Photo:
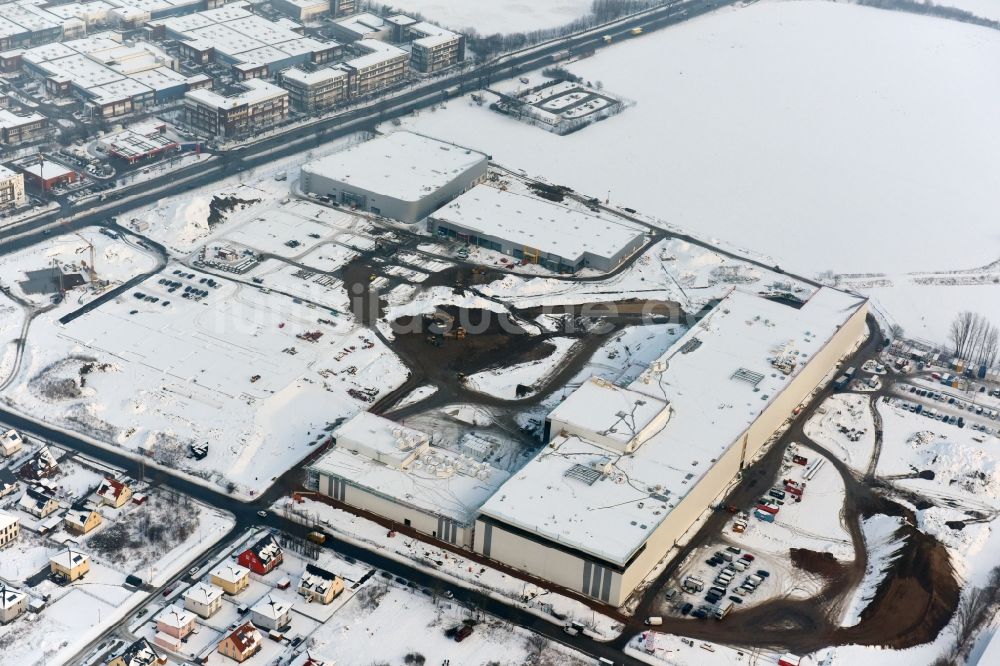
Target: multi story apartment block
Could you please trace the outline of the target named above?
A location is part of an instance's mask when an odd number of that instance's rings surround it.
[[[23,174],[17,173],[3,166],[0,166],[0,210],[7,208],[23,205],[26,201],[24,182]]]
[[[363,96],[402,82],[406,78],[409,55],[406,51],[386,43],[374,40],[364,39],[352,45],[362,54],[355,58],[347,61],[342,66],[349,75],[348,85],[351,96]]]
[[[288,90],[291,106],[297,110],[309,113],[317,112],[329,109],[348,97],[349,72],[345,69],[325,67],[311,71],[295,68],[287,70],[281,74],[281,85]]]
[[[18,115],[6,109],[0,109],[0,143],[7,145],[14,145],[35,139],[44,135],[48,128],[48,119],[43,115],[35,112],[24,115]]]
[[[289,94],[285,89],[260,79],[251,79],[240,84],[229,91],[223,92],[205,89],[190,91],[184,97],[184,122],[209,136],[222,136],[229,138],[245,136],[281,122],[287,117],[289,108]]]

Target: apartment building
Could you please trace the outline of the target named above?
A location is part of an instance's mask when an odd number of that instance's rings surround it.
[[[402,82],[406,79],[409,55],[406,51],[386,43],[375,40],[363,39],[353,45],[361,55],[342,64],[343,69],[349,73],[348,85],[351,96],[363,96]]]
[[[286,119],[289,111],[289,94],[285,89],[260,79],[252,79],[241,83],[230,90],[221,92],[213,90],[201,89],[187,92],[184,101],[184,123],[209,136],[222,136],[228,138],[245,136],[277,124]]]
[[[20,520],[15,516],[4,512],[0,512],[0,548],[4,547],[16,540],[20,532]]]
[[[348,97],[349,71],[338,68],[324,67],[311,71],[295,68],[287,70],[281,74],[281,85],[288,91],[291,107],[297,110],[308,113],[320,112],[331,108]]]
[[[26,199],[23,174],[14,172],[6,167],[0,165],[0,210],[8,208],[20,206],[26,203]]]
[[[24,115],[19,115],[6,109],[0,109],[0,143],[7,145],[14,145],[42,137],[48,129],[48,119],[43,115],[35,112]]]

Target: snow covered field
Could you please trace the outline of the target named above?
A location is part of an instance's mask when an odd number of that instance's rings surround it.
[[[390,4],[403,12],[410,11],[418,12],[429,20],[457,30],[473,27],[479,34],[488,35],[497,33],[506,34],[532,31],[558,27],[589,14],[593,0],[547,0],[535,3],[520,0],[394,0]]]
[[[411,129],[489,152],[498,162],[602,198],[651,214],[706,238],[716,238],[772,256],[781,265],[812,275],[828,270],[841,273],[937,271],[973,268],[997,260],[998,230],[990,212],[1000,203],[1000,139],[989,111],[1000,103],[1000,83],[991,64],[1000,58],[1000,32],[951,21],[827,2],[759,2],[744,8],[725,10],[600,51],[597,56],[567,65],[575,73],[639,102],[626,112],[566,137],[552,135],[461,99],[403,122]],[[904,281],[895,286],[901,296],[876,294],[905,328],[920,328],[923,316],[947,321],[953,313],[949,294],[963,287],[947,287],[923,297],[923,287]],[[975,297],[961,300],[1000,321],[1000,286],[977,288]],[[923,303],[920,311],[903,308],[906,302]],[[656,63],[650,67],[633,67],[634,62]]]

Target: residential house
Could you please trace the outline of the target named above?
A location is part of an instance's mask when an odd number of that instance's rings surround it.
[[[329,604],[343,592],[344,586],[343,580],[337,575],[308,563],[299,584],[298,591],[309,602],[319,602],[323,604]]]
[[[267,574],[283,562],[283,552],[272,534],[268,534],[259,540],[253,545],[238,555],[238,563],[259,575]]]
[[[20,499],[18,505],[24,511],[38,518],[44,518],[51,514],[59,508],[59,503],[55,498],[34,488],[29,487],[25,489],[24,493]]]
[[[64,524],[69,531],[79,535],[86,534],[101,524],[102,520],[101,516],[93,507],[85,505],[77,505],[70,509],[64,516]]]
[[[124,652],[108,662],[107,666],[153,666],[167,663],[166,657],[160,655],[147,639],[141,638],[129,646]]]
[[[23,448],[23,439],[17,431],[11,429],[0,435],[0,451],[5,457],[9,457],[18,453]]]
[[[0,582],[0,624],[7,624],[22,614],[26,609],[28,605],[28,599],[27,595]]]
[[[251,618],[254,625],[269,630],[277,630],[290,624],[291,604],[285,601],[272,599],[271,595],[266,595],[251,608]]]
[[[78,580],[88,573],[90,569],[89,558],[86,554],[80,552],[72,549],[68,549],[57,554],[50,558],[50,571],[54,574],[60,574],[64,576],[71,582]]]
[[[221,608],[224,591],[221,587],[203,582],[199,582],[184,593],[184,608],[206,619],[211,617]]]
[[[156,617],[156,627],[158,632],[179,639],[183,639],[189,635],[195,629],[195,614],[190,611],[180,607],[175,604],[172,604],[159,613]]]
[[[28,461],[23,464],[19,470],[19,475],[23,478],[29,480],[41,480],[52,476],[58,472],[58,462],[53,455],[47,446],[42,446]]]
[[[0,510],[0,548],[4,547],[16,540],[20,532],[20,520],[16,517]]]
[[[222,564],[210,574],[210,582],[214,585],[221,587],[228,594],[235,595],[245,589],[249,584],[249,569],[238,565],[230,564]]]
[[[0,468],[0,497],[4,497],[10,494],[16,493],[19,489],[19,483],[13,471],[6,467],[4,468]]]
[[[246,661],[261,649],[263,640],[261,634],[251,622],[246,622],[240,626],[219,643],[218,652],[238,662]]]
[[[128,502],[132,496],[132,491],[128,485],[120,481],[110,478],[105,478],[100,485],[96,493],[100,501],[104,504],[115,508],[119,508]]]

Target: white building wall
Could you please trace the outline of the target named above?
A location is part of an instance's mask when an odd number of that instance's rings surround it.
[[[472,547],[473,536],[471,527],[463,525],[452,519],[411,507],[360,488],[333,476],[321,473],[319,483],[319,490],[322,494],[344,503],[372,513],[402,525],[406,525],[429,536],[463,547]]]
[[[594,574],[596,563],[590,563],[589,572],[585,560],[543,543],[518,536],[495,525],[490,526],[477,519],[475,551],[533,575],[606,602],[614,606],[621,605],[657,564],[726,488],[739,471],[743,450],[742,435],[720,458],[650,536],[644,549],[621,574],[607,569],[611,584],[605,587],[602,570],[600,585],[595,585]],[[802,401],[827,377],[840,359],[851,351],[865,333],[867,309],[866,303],[841,327],[750,427],[747,431],[746,461],[750,461]],[[583,590],[585,576],[589,582],[589,590]],[[553,433],[557,432],[553,422]]]

